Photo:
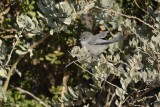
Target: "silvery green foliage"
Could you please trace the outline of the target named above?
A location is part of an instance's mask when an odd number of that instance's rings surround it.
[[[6,69],[2,68],[0,68],[0,77],[5,78],[7,78],[7,73]],[[3,84],[1,83],[0,83],[1,86]]]
[[[96,60],[88,56],[87,57],[87,52],[82,48],[76,47],[75,46],[71,52],[75,58],[76,57],[77,57],[79,62],[86,66],[86,70],[90,69],[93,72],[90,72],[93,77],[94,84],[98,85],[99,88],[101,88],[101,84],[108,79],[109,76],[114,75],[120,78],[121,87],[115,87],[115,93],[120,98],[116,100],[115,103],[118,107],[118,105],[123,105],[125,102],[127,97],[125,96],[128,96],[127,89],[132,83],[144,82],[145,83],[148,85],[153,85],[151,86],[157,85],[157,87],[160,81],[160,73],[159,73],[157,68],[153,67],[155,66],[155,60],[151,57],[148,56],[145,60],[146,61],[144,64],[144,57],[146,57],[146,55],[145,54],[149,55],[151,51],[158,49],[160,48],[155,46],[149,45],[147,45],[140,47],[138,45],[140,42],[145,43],[146,40],[142,37],[138,38],[134,37],[133,39],[129,41],[131,46],[131,47],[135,47],[138,48],[134,50],[134,55],[132,56],[126,56],[126,61],[124,62],[120,59],[123,59],[118,55],[120,54],[115,54],[109,55],[103,56],[105,55],[100,55]],[[147,44],[150,44],[154,41],[150,40],[152,41],[147,42]],[[92,68],[88,68],[88,65],[92,65]],[[143,50],[148,48],[149,50]],[[158,50],[157,54],[159,52]],[[116,66],[114,65],[115,63],[116,65]],[[149,49],[154,49],[152,50]],[[143,53],[144,52],[145,52],[147,53]]]
[[[159,71],[160,67],[157,66],[160,58],[159,54],[160,44],[160,35],[155,29],[160,30],[160,24],[159,26],[160,19],[159,10],[154,11],[149,5],[147,11],[149,16],[144,16],[147,23],[147,17],[151,17],[154,23],[152,26],[156,28],[154,29],[149,28],[146,24],[141,22],[142,26],[137,25],[137,21],[129,17],[125,17],[117,13],[122,13],[121,9],[114,0],[101,0],[86,2],[83,0],[78,0],[78,2],[70,2],[64,1],[57,3],[53,0],[39,0],[37,3],[39,7],[44,15],[49,26],[53,29],[52,33],[56,31],[57,32],[63,30],[65,30],[68,26],[72,24],[76,18],[82,15],[90,16],[90,21],[96,25],[94,26],[104,28],[101,30],[106,30],[115,31],[109,36],[122,35],[126,36],[127,40],[125,41],[127,45],[123,45],[123,43],[117,43],[109,45],[105,56],[101,55],[98,57],[93,57],[88,55],[86,49],[75,46],[72,50],[71,54],[78,59],[78,60],[83,66],[86,72],[90,73],[94,82],[92,85],[97,87],[101,90],[103,82],[109,83],[113,81],[105,81],[112,75],[116,76],[119,80],[121,87],[109,84],[114,87],[116,96],[118,96],[117,99],[113,100],[114,104],[121,106],[126,103],[130,105],[135,102],[128,103],[127,99],[132,101],[135,99],[128,95],[127,89],[131,86],[139,82],[143,82],[149,86],[151,85],[159,85],[158,83],[160,79],[159,75]],[[81,96],[81,92],[73,92],[74,89],[70,89],[64,100],[68,103],[66,103],[69,107],[69,102],[73,107],[74,103],[70,101],[78,100],[79,96]],[[88,16],[84,21],[85,25],[88,20]],[[92,29],[93,25],[88,25],[90,26],[86,28]],[[114,12],[109,11],[113,10]]]
[[[3,82],[3,78],[7,78],[7,72],[8,66],[6,65],[5,64],[7,60],[7,56],[8,48],[7,50],[5,42],[0,39],[0,101],[6,101],[7,99],[5,91],[2,89]]]
[[[156,94],[157,101],[153,102],[154,106],[155,107],[159,107],[160,105],[160,91],[157,96]]]
[[[6,47],[6,46],[5,42],[0,39],[0,64],[2,65],[6,58],[6,53],[7,55],[8,49]]]
[[[55,29],[59,30],[63,30],[65,26],[63,26],[63,23],[68,25],[71,24],[71,20],[72,20],[71,14],[73,13],[74,9],[72,6],[72,4],[67,3],[69,2],[63,2],[57,3],[56,4],[54,0],[39,0],[37,3],[38,6],[43,13],[44,14],[45,14],[46,19],[49,26]]]
[[[35,17],[31,18],[29,16],[22,14],[16,17],[18,18],[16,20],[19,27],[20,28],[25,32],[26,32],[28,33],[24,36],[28,36],[26,37],[31,38],[35,36],[36,35],[37,35],[41,33],[42,29],[39,25],[39,24],[36,18]]]
[[[0,87],[0,99],[1,103],[2,101],[6,102],[7,100],[6,92],[4,91],[2,87]]]
[[[53,0],[39,0],[37,3],[38,6],[44,15],[45,18],[46,16],[46,20],[48,24],[51,28],[54,28],[54,32],[58,32],[62,30],[66,30],[66,29],[69,24],[70,26],[72,22],[75,21],[76,18],[83,13],[86,12],[94,6],[94,0],[90,2],[86,2],[82,0],[81,0],[77,3],[74,1],[70,2],[68,1],[64,1],[57,3]]]
[[[73,89],[73,88],[69,86],[68,88],[68,92],[65,93],[64,99],[60,99],[63,101],[64,101],[65,105],[68,106],[80,106],[85,102],[87,102],[85,100],[89,99],[96,102],[95,100],[96,100],[94,97],[96,94],[97,93],[95,89],[93,88],[88,89],[90,88],[81,88],[81,85],[78,86]]]
[[[16,51],[15,51],[18,55],[22,56],[26,54],[26,53],[30,53],[30,58],[33,55],[32,50],[31,48],[30,50],[30,45],[29,41],[28,44],[23,38],[22,42],[20,38],[24,36],[27,38],[31,38],[33,39],[36,35],[40,35],[42,33],[43,29],[40,25],[38,21],[35,17],[32,18],[26,15],[22,14],[16,17],[18,18],[16,19],[18,26],[20,29],[20,31],[18,35],[15,35],[16,39],[16,47],[15,45]]]
[[[8,65],[5,65],[5,64],[7,61],[7,54],[8,50],[6,45],[4,41],[0,40],[0,67],[1,65],[0,70],[0,78],[6,78],[7,77],[7,73]],[[2,81],[0,81],[0,87],[2,85]]]
[[[114,100],[115,104],[118,106],[122,106],[127,103],[129,105],[135,104],[137,102],[133,100],[132,100],[132,96],[129,95],[127,91],[129,87],[139,82],[141,82],[145,84],[149,87],[159,87],[160,77],[160,41],[160,33],[156,30],[160,29],[159,23],[160,15],[159,10],[153,11],[153,9],[149,7],[148,11],[149,15],[153,14],[151,15],[153,16],[147,16],[153,18],[154,24],[155,29],[151,29],[143,23],[141,23],[145,25],[143,26],[139,26],[136,22],[136,20],[132,20],[128,18],[125,19],[125,18],[118,14],[110,16],[110,13],[103,17],[99,17],[107,14],[103,11],[99,11],[99,16],[94,14],[93,15],[97,16],[95,18],[97,22],[98,20],[98,19],[102,19],[107,18],[109,22],[108,22],[101,20],[98,21],[103,24],[107,29],[108,23],[112,25],[111,28],[112,30],[117,29],[122,35],[122,31],[124,36],[130,36],[125,42],[129,44],[120,46],[120,44],[119,43],[110,45],[106,52],[106,56],[102,55],[98,56],[95,60],[93,56],[89,56],[86,51],[85,48],[81,48],[77,46],[73,47],[71,53],[73,57],[77,57],[78,61],[79,62],[83,65],[83,69],[86,69],[86,72],[89,72],[92,76],[92,80],[94,81],[94,85],[96,85],[100,88],[102,88],[102,83],[104,82],[109,83],[106,80],[112,75],[113,75],[119,78],[121,86],[116,86],[109,84],[115,88],[115,93],[118,97],[118,98]],[[129,103],[128,103],[127,100],[128,100],[134,101]],[[104,4],[106,8],[108,4]],[[105,0],[102,0],[103,4]],[[93,67],[88,67],[90,65]],[[122,54],[124,55],[120,55],[120,53]],[[136,90],[139,91],[139,89]],[[144,93],[139,93],[142,94]]]
[[[108,0],[97,0],[99,1],[93,0],[88,1],[80,0],[76,2],[77,1],[64,1],[57,3],[53,0],[39,0],[37,3],[38,7],[39,7],[43,14],[43,15],[41,14],[42,17],[45,18],[48,24],[54,30],[51,32],[58,32],[62,30],[66,30],[68,25],[69,26],[73,23],[71,22],[76,23],[75,20],[79,18],[84,18],[83,16],[87,15],[88,14],[92,14],[93,21],[91,24],[95,23],[96,25],[100,25],[106,28],[107,27],[105,24],[106,22],[112,24],[114,29],[118,28],[120,24],[121,24],[123,20],[120,21],[118,15],[113,19],[109,12],[99,9],[98,6],[108,8],[106,9],[110,9],[114,8],[116,12],[117,11],[119,12],[121,11],[118,6],[114,0],[106,1]],[[86,22],[88,22],[88,18],[86,18],[83,23],[87,23],[86,28],[88,25],[90,29],[92,25],[90,25]],[[91,12],[93,13],[90,13]]]
[[[111,7],[113,7],[113,4],[116,2],[113,0],[99,0],[102,7],[106,8]]]
[[[30,53],[30,57],[32,57],[33,53],[31,52],[34,50],[30,49],[30,44],[28,43],[23,42],[19,44],[16,48],[17,48],[15,52],[19,55],[22,56],[26,54],[26,53]]]

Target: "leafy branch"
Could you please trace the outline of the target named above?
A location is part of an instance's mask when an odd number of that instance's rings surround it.
[[[4,91],[6,91],[8,87],[9,82],[12,75],[17,66],[17,65],[24,57],[24,56],[28,54],[30,52],[25,53],[23,56],[19,56],[16,60],[15,63],[14,63],[9,71],[6,79],[3,86]],[[42,34],[44,35],[43,38],[36,42],[32,45],[31,45],[29,49],[33,49],[37,47],[35,46],[37,46],[45,41],[50,35],[48,34]]]
[[[44,103],[41,99],[37,97],[33,94],[28,91],[25,90],[18,87],[16,88],[14,88],[22,93],[27,94],[32,97],[41,104],[45,107],[50,107],[48,105]]]

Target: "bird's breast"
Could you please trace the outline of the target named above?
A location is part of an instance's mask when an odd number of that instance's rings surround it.
[[[81,43],[82,47],[88,44],[86,41],[81,41]]]

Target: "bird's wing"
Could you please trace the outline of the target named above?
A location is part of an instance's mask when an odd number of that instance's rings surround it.
[[[110,31],[103,31],[105,32],[100,32],[100,33],[95,35],[96,38],[102,38],[106,37],[109,32]]]
[[[100,39],[96,40],[95,44],[93,45],[103,45],[110,44],[116,42],[117,42],[124,39],[122,36],[118,36],[120,37],[115,37],[111,39],[107,40]]]
[[[107,41],[108,40],[98,39],[94,39],[96,40],[91,39],[93,40],[87,43],[91,45],[96,45],[106,43]]]
[[[104,31],[106,32],[101,32],[98,34],[92,37],[92,39],[88,42],[90,45],[94,45],[99,43],[106,42],[106,40],[101,39],[107,36],[107,33],[109,33],[109,31]]]

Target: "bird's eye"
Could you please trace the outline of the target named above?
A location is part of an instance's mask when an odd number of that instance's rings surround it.
[[[84,37],[83,39],[85,39]]]

